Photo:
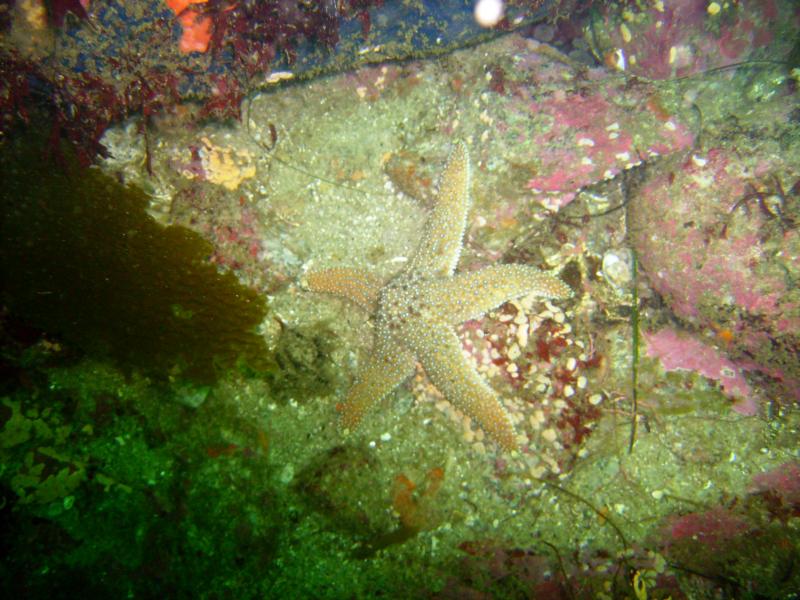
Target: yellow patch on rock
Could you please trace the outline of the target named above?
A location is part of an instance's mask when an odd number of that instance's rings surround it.
[[[236,190],[244,180],[254,177],[256,173],[256,168],[253,162],[253,155],[247,150],[215,146],[208,137],[202,138],[203,146],[199,151],[205,178],[209,182],[222,186],[231,191]],[[187,170],[183,174],[189,178],[194,178],[198,176]]]

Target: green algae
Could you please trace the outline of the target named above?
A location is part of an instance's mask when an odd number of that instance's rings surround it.
[[[254,427],[236,416],[235,401],[223,393],[195,410],[176,402],[165,401],[169,387],[153,385],[147,377],[128,377],[105,361],[84,360],[67,368],[31,369],[31,386],[2,401],[6,421],[0,432],[0,487],[6,499],[5,515],[15,512],[3,534],[9,557],[0,576],[0,593],[5,597],[19,596],[43,598],[54,588],[72,596],[80,590],[92,597],[153,596],[165,588],[174,597],[219,597],[225,589],[236,588],[243,598],[262,597],[260,577],[269,572],[276,546],[282,535],[285,508],[270,484],[273,473]],[[221,443],[235,450],[212,456]],[[6,576],[24,571],[28,577]],[[57,433],[68,427],[68,436]]]
[[[0,194],[0,268],[5,284],[3,299],[14,314],[94,355],[113,357],[123,366],[138,368],[159,379],[185,379],[198,383],[211,383],[242,359],[252,370],[269,371],[273,363],[262,337],[255,331],[266,315],[265,300],[255,291],[240,285],[232,272],[221,273],[205,259],[213,252],[210,244],[193,231],[177,226],[162,227],[146,212],[148,197],[139,189],[124,186],[95,168],[80,169],[72,155],[66,153],[58,163],[43,158],[46,152],[40,139],[32,135],[5,143],[0,155],[3,182]]]

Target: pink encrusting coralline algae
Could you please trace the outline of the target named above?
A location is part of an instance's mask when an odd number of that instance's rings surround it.
[[[733,410],[745,415],[756,415],[758,406],[752,391],[743,374],[741,367],[723,355],[720,351],[690,335],[679,333],[673,329],[666,328],[656,332],[643,334],[647,347],[647,356],[659,359],[666,371],[682,370],[693,371],[718,382],[726,395],[734,400]]]
[[[624,80],[603,68],[585,68],[578,77],[552,46],[513,35],[500,39],[485,57],[482,67],[487,72],[479,87],[470,83],[471,74],[454,78],[450,88],[465,101],[474,95],[478,96],[475,137],[481,140],[479,163],[492,166],[501,155],[507,164],[487,170],[505,174],[498,182],[502,192],[495,195],[526,203],[532,198],[548,209],[559,209],[570,203],[583,188],[607,180],[655,156],[663,156],[691,148],[695,136],[681,119],[665,107],[657,89],[649,85],[627,86]],[[441,133],[448,138],[455,134],[454,123],[463,131],[462,122],[442,120]]]
[[[657,172],[650,173],[640,187],[635,201],[630,203],[629,225],[639,262],[653,289],[661,295],[677,317],[696,330],[720,336],[720,352],[741,368],[766,374],[776,386],[768,396],[778,398],[782,404],[800,401],[800,363],[796,360],[800,347],[800,290],[791,283],[799,274],[800,232],[792,214],[796,198],[791,190],[800,172],[774,142],[766,142],[744,154],[738,149],[747,140],[732,140],[730,144],[697,151],[683,158],[675,158]]]
[[[716,549],[751,530],[754,526],[742,516],[721,507],[715,507],[710,510],[682,515],[669,518],[665,530],[665,545],[668,549],[672,545],[686,540],[700,544],[710,550]]]
[[[642,103],[648,110],[631,112],[619,102],[618,90],[611,87],[602,92],[586,95],[578,93],[557,93],[531,105],[530,109],[538,126],[533,129],[536,146],[539,150],[539,162],[536,176],[528,181],[527,186],[536,193],[541,193],[544,205],[553,208],[560,208],[571,202],[582,188],[593,183],[614,177],[624,170],[637,165],[648,157],[672,152],[690,147],[694,138],[687,128],[673,119],[664,117],[656,106],[642,98]]]
[[[604,56],[608,65],[637,76],[653,79],[665,79],[684,76],[748,60],[760,49],[770,45],[773,56],[789,49],[798,25],[798,13],[792,14],[791,3],[779,3],[775,0],[763,0],[756,2],[711,2],[707,0],[670,0],[669,2],[607,3],[599,9],[600,15],[594,22],[589,40],[597,54]]]
[[[773,469],[753,476],[749,491],[753,495],[760,496],[765,502],[771,516],[785,522],[791,518],[800,517],[800,463],[794,462],[787,462]]]

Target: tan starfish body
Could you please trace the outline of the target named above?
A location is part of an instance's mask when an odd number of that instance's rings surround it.
[[[517,447],[513,426],[501,400],[480,376],[464,353],[453,326],[479,316],[511,299],[532,294],[547,298],[563,298],[571,295],[570,289],[560,280],[529,266],[516,264],[495,265],[473,272],[453,274],[459,259],[470,201],[470,165],[466,146],[459,142],[453,149],[440,182],[436,203],[425,225],[419,247],[405,269],[384,284],[374,276],[356,269],[338,268],[309,272],[305,280],[309,290],[339,295],[358,304],[374,315],[375,333],[372,356],[360,372],[344,403],[338,406],[344,427],[351,430],[358,425],[366,412],[414,372],[416,361],[420,362],[429,378],[449,402],[478,422],[485,432],[506,451]]]

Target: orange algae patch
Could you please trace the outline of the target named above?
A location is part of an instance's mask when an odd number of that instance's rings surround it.
[[[222,456],[233,456],[239,449],[239,445],[232,443],[228,444],[220,445],[213,445],[206,448],[206,454],[211,458],[218,458]]]
[[[425,487],[420,490],[408,477],[403,474],[398,475],[395,479],[392,491],[394,510],[398,513],[403,528],[407,529],[409,533],[432,528],[437,520],[434,508],[436,498],[444,477],[444,470],[440,468],[433,468],[426,475]]]
[[[730,344],[734,341],[735,337],[734,332],[730,328],[724,327],[720,327],[713,324],[711,326],[715,333],[715,336],[717,340],[726,344]]]
[[[668,121],[672,116],[664,106],[660,98],[655,94],[651,94],[647,99],[646,105],[648,109],[659,121],[664,122]]]
[[[180,51],[184,53],[198,52],[202,53],[207,52],[211,36],[211,17],[201,15],[199,11],[189,8],[194,5],[207,3],[207,0],[166,0],[166,4],[177,16],[183,30],[179,45]]]

